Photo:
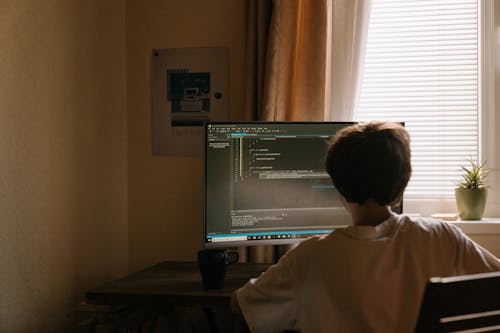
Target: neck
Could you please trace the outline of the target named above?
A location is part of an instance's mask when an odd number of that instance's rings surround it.
[[[364,204],[361,204],[346,202],[346,209],[350,212],[352,219],[354,225],[362,225],[375,226],[379,224],[388,219],[391,214],[391,209],[389,205],[380,205],[372,199],[368,199]]]

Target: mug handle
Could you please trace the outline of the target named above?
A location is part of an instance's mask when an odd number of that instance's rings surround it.
[[[238,262],[239,258],[239,253],[235,251],[228,251],[228,262],[229,264],[233,264],[237,262]]]

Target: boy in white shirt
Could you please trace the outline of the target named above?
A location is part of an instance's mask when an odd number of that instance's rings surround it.
[[[391,212],[391,206],[400,201],[411,174],[409,135],[401,124],[377,122],[350,126],[339,132],[330,144],[326,158],[326,168],[352,218],[352,227],[335,231],[329,235],[309,238],[287,253],[264,273],[235,292],[232,303],[234,311],[241,311],[251,332],[280,332],[286,329],[299,329],[302,333],[313,332],[393,332],[398,333],[413,332],[425,286],[432,276],[451,276],[500,270],[500,260],[470,239],[457,228],[442,221],[398,215]]]

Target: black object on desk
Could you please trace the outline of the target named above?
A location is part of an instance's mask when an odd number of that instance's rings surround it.
[[[225,275],[228,265],[238,262],[239,256],[238,252],[219,249],[203,249],[198,252],[198,266],[202,279],[203,285],[205,289],[220,289],[224,288],[225,279]]]

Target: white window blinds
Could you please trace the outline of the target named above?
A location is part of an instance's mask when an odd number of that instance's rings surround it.
[[[469,158],[477,159],[479,151],[479,45],[478,41],[479,13],[477,0],[454,0],[450,1],[428,0],[409,1],[399,0],[373,0],[369,26],[365,64],[357,116],[357,121],[381,120],[404,121],[412,139],[412,154],[413,174],[405,194],[405,198],[451,198],[460,173],[460,165],[466,163]]]

